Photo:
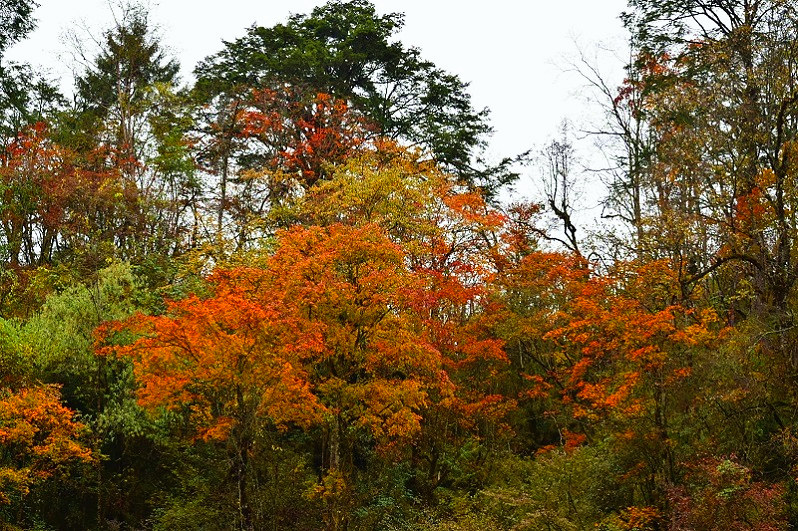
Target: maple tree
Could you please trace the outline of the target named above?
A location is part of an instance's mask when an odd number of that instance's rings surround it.
[[[92,451],[80,442],[85,426],[74,420],[74,412],[62,405],[57,387],[53,386],[23,387],[15,392],[7,388],[0,393],[0,443],[3,448],[0,464],[0,505],[7,504],[28,494],[33,485],[63,471],[66,466],[73,462],[89,463],[95,459]]]
[[[302,329],[283,319],[272,305],[262,305],[256,289],[264,272],[240,270],[229,273],[220,272],[209,280],[215,285],[214,297],[202,300],[195,296],[169,304],[166,315],[158,316],[137,315],[126,321],[123,326],[143,336],[128,346],[105,349],[133,359],[135,374],[142,386],[138,399],[142,406],[155,410],[165,407],[169,411],[187,415],[190,423],[189,437],[208,441],[231,440],[229,452],[239,491],[239,515],[241,528],[252,528],[247,491],[249,469],[247,465],[259,429],[270,424],[298,423],[307,427],[322,411],[308,390],[297,354],[306,348],[313,349],[314,338],[305,336]],[[295,343],[287,346],[281,342],[293,330]]]
[[[420,414],[427,400],[428,388],[445,384],[438,354],[408,310],[410,292],[419,280],[406,267],[401,250],[371,225],[358,230],[334,226],[329,229],[297,229],[283,234],[278,252],[268,262],[268,269],[219,271],[209,278],[215,294],[206,300],[193,297],[170,304],[167,315],[155,317],[141,315],[121,326],[146,335],[127,346],[114,349],[118,354],[132,358],[141,387],[140,404],[154,408],[162,406],[189,414],[197,437],[233,440],[240,492],[246,492],[246,463],[259,425],[270,422],[279,426],[325,424],[329,450],[324,458],[329,474],[335,475],[348,468],[349,427],[363,427],[383,444],[411,437],[420,430]],[[250,527],[246,495],[241,494],[241,527]],[[342,515],[332,512],[330,521],[339,525]]]
[[[201,141],[199,159],[207,169],[219,179],[219,191],[216,210],[217,244],[226,239],[232,239],[237,249],[246,249],[264,233],[270,230],[280,212],[317,183],[329,177],[334,168],[367,147],[376,133],[376,127],[360,113],[351,108],[346,100],[323,93],[310,92],[305,88],[283,84],[275,87],[248,88],[244,87],[216,99],[212,108],[202,118],[208,132]]]

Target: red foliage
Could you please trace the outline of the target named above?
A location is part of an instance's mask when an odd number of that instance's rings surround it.
[[[277,89],[254,89],[245,109],[238,115],[242,125],[240,136],[256,140],[270,152],[266,170],[274,172],[283,172],[297,177],[304,187],[308,188],[325,175],[325,167],[346,161],[376,130],[364,117],[351,109],[346,101],[323,93],[308,96],[290,87],[281,87]]]

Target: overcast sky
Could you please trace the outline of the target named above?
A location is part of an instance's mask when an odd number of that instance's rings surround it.
[[[577,76],[568,73],[568,61],[577,55],[577,44],[591,56],[597,46],[623,48],[623,30],[618,16],[625,7],[626,0],[496,0],[474,3],[452,0],[373,0],[380,13],[405,12],[405,26],[400,36],[404,44],[419,47],[425,57],[471,84],[470,90],[476,107],[491,108],[491,122],[495,129],[489,154],[497,158],[540,146],[555,133],[562,118],[568,118],[580,126],[591,113],[582,84]],[[164,43],[181,61],[184,79],[190,79],[191,71],[199,60],[221,49],[221,40],[232,40],[243,35],[246,28],[253,24],[268,26],[285,21],[290,13],[306,13],[325,2],[316,0],[229,0],[217,1],[161,0],[149,2],[153,21],[160,26]],[[70,28],[86,26],[97,34],[112,21],[108,0],[39,0],[40,6],[35,12],[38,22],[37,30],[7,54],[12,59],[30,62],[66,80],[72,79],[69,68],[70,56],[64,53],[63,34]],[[619,64],[608,61],[602,67],[610,78],[620,80]]]

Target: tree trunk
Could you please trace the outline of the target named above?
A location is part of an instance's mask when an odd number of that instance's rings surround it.
[[[248,456],[252,442],[246,437],[239,441],[235,458],[235,469],[238,499],[237,501],[238,509],[239,527],[240,531],[254,531],[252,517],[252,513],[249,501],[248,488]]]

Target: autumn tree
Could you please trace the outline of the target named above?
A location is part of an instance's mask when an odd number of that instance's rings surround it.
[[[789,214],[794,198],[789,184],[791,169],[792,116],[796,110],[791,81],[794,51],[788,43],[796,29],[794,7],[788,2],[705,2],[677,1],[661,3],[635,2],[625,20],[643,48],[642,62],[651,58],[662,66],[643,81],[650,86],[651,120],[662,140],[657,148],[656,178],[662,200],[674,206],[671,225],[706,227],[704,249],[688,249],[686,243],[679,252],[686,265],[694,261],[693,274],[684,275],[687,282],[694,282],[717,270],[723,263],[735,262],[727,271],[736,270],[748,277],[756,293],[754,308],[737,307],[740,314],[782,312],[796,279],[791,247],[794,230]],[[731,286],[723,288],[728,298],[740,284],[734,279]]]
[[[426,293],[419,293],[417,311],[421,311],[427,327],[435,331],[431,341],[441,354],[444,366],[454,386],[452,396],[439,395],[429,404],[422,430],[411,456],[414,489],[427,499],[432,499],[440,487],[455,484],[459,481],[458,471],[489,458],[491,447],[509,433],[504,422],[506,414],[515,404],[505,396],[501,380],[507,361],[500,344],[491,334],[489,322],[493,311],[487,297],[496,247],[494,237],[504,217],[486,205],[482,196],[458,184],[457,179],[416,151],[408,150],[389,142],[378,142],[377,152],[366,151],[337,168],[329,179],[312,188],[297,206],[296,215],[299,222],[325,225],[340,223],[360,227],[375,223],[384,228],[391,240],[400,244],[412,269],[427,278]],[[461,451],[469,444],[481,449],[471,455]]]
[[[60,230],[63,224],[68,201],[73,198],[75,181],[68,154],[48,142],[45,124],[40,123],[23,133],[9,147],[2,161],[0,180],[2,184],[3,201],[0,213],[2,220],[4,259],[13,269],[23,264],[40,264],[50,259]]]
[[[194,297],[170,304],[166,315],[155,317],[140,315],[127,322],[126,326],[143,336],[132,344],[118,350],[119,354],[132,358],[137,379],[141,384],[138,403],[155,411],[162,408],[188,415],[191,431],[186,435],[206,440],[230,441],[229,455],[238,490],[239,528],[248,529],[253,525],[248,496],[249,462],[258,431],[271,424],[285,425],[291,423],[307,426],[319,415],[320,409],[307,387],[303,370],[297,358],[299,352],[313,349],[315,337],[281,319],[274,307],[262,306],[256,297],[264,272],[254,271],[219,272],[211,281],[215,286],[214,297],[204,300]],[[294,333],[294,342],[287,347],[279,342],[278,335]]]
[[[683,466],[679,436],[685,431],[683,412],[693,404],[695,390],[689,383],[700,354],[718,346],[718,317],[712,309],[701,310],[681,299],[677,274],[667,262],[654,262],[639,266],[618,264],[611,273],[597,275],[582,258],[533,251],[499,277],[510,314],[500,325],[501,335],[507,341],[508,353],[521,377],[520,399],[538,418],[539,425],[533,425],[541,444],[545,444],[547,426],[551,444],[577,445],[608,437],[618,455],[626,455],[629,478],[637,477],[642,493],[641,504],[662,509],[666,506],[665,494],[669,486],[680,481]],[[558,409],[565,417],[552,417]]]
[[[448,392],[449,379],[443,369],[441,355],[413,304],[417,291],[425,288],[425,275],[410,270],[401,247],[388,241],[380,229],[367,224],[355,229],[334,225],[328,228],[297,229],[288,234],[272,263],[277,291],[286,295],[282,302],[300,317],[307,313],[307,319],[321,329],[323,350],[309,361],[312,390],[327,409],[324,430],[326,452],[324,456],[324,479],[316,493],[330,504],[326,522],[332,530],[344,526],[356,472],[353,461],[359,432],[369,435],[377,445],[384,448],[411,440],[419,434],[427,407],[434,396]],[[299,305],[291,308],[290,301],[298,301]]]
[[[321,93],[308,93],[296,88],[280,86],[273,88],[252,89],[236,96],[213,119],[225,121],[226,125],[211,121],[209,134],[205,135],[199,149],[199,159],[208,172],[219,179],[218,195],[208,206],[216,211],[216,239],[233,239],[237,250],[246,250],[260,237],[274,231],[272,223],[278,220],[282,212],[317,183],[329,177],[334,168],[367,147],[375,134],[373,126],[360,114],[350,108],[346,101]]]
[[[343,162],[355,153],[356,149],[370,137],[367,120],[350,110],[347,102],[323,93],[308,96],[286,87],[278,90],[263,89],[254,91],[251,100],[252,108],[243,113],[243,127],[242,136],[255,140],[267,150],[264,169],[283,175],[286,180],[295,174],[300,186],[306,190],[325,177],[328,166]]]
[[[114,255],[114,244],[122,244],[127,234],[126,224],[134,217],[137,207],[135,193],[121,175],[121,170],[110,162],[107,150],[99,149],[83,156],[55,141],[53,129],[45,123],[39,122],[20,132],[0,159],[0,189],[3,201],[0,205],[0,245],[3,252],[2,259],[13,271],[70,263],[78,270],[94,272],[107,259]]]
[[[37,496],[47,492],[45,484],[64,480],[72,474],[78,475],[89,470],[88,466],[96,462],[96,455],[87,443],[87,426],[76,419],[76,412],[64,405],[59,385],[42,383],[36,379],[34,363],[35,354],[25,340],[23,328],[14,322],[0,319],[0,358],[2,365],[0,372],[0,475],[0,521],[5,525],[32,525],[35,518],[25,513],[38,511]]]
[[[702,400],[697,412],[719,431],[716,439],[726,452],[713,458],[722,460],[732,454],[745,455],[740,465],[760,471],[792,469],[796,458],[789,445],[794,429],[788,415],[794,401],[795,360],[793,311],[796,274],[794,209],[797,200],[793,185],[796,100],[793,87],[795,52],[792,42],[796,27],[795,6],[790,2],[635,2],[627,20],[646,53],[640,59],[653,65],[641,82],[648,95],[646,114],[657,139],[650,168],[655,214],[649,221],[652,248],[672,258],[684,295],[702,293],[728,324],[735,325],[730,342],[718,359],[703,364],[707,371],[699,379],[716,382],[711,400]],[[763,441],[774,441],[771,452],[760,452]],[[771,477],[773,481],[792,481],[777,471]],[[762,376],[741,384],[751,371]]]
[[[345,489],[351,469],[352,430],[363,429],[383,444],[412,437],[420,428],[421,413],[430,387],[443,385],[439,359],[410,310],[406,292],[419,280],[406,268],[400,248],[386,240],[372,225],[361,229],[298,229],[283,234],[279,249],[266,270],[219,271],[209,279],[215,288],[213,297],[204,300],[194,297],[173,304],[163,317],[139,317],[126,325],[146,336],[117,351],[132,358],[141,387],[140,403],[153,408],[162,406],[190,415],[197,436],[230,441],[231,465],[238,473],[240,528],[250,528],[253,524],[247,497],[250,454],[257,454],[256,437],[260,426],[325,425],[324,480],[318,494],[331,500],[328,524],[332,529],[341,526],[346,517],[334,483]],[[397,335],[407,339],[395,343]]]
[[[24,504],[24,498],[34,485],[64,471],[71,462],[91,462],[94,458],[91,450],[80,442],[85,426],[74,419],[74,412],[62,405],[57,388],[50,385],[19,389],[15,393],[5,388],[0,399],[0,442],[4,447],[2,463],[0,467],[0,505]]]

